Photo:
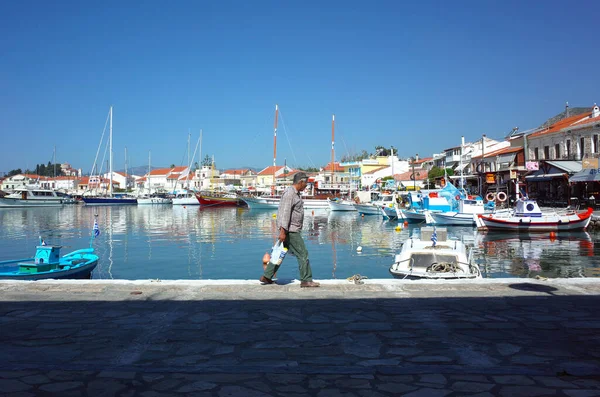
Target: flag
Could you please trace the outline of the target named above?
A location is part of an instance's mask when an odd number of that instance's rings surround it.
[[[99,226],[96,219],[94,222],[93,231],[94,237],[98,237],[100,235],[100,231]]]
[[[437,234],[435,226],[431,237],[431,241],[433,242],[433,246],[435,247],[437,242]]]
[[[190,169],[188,166],[180,175],[178,178],[178,180],[186,179],[190,173]]]

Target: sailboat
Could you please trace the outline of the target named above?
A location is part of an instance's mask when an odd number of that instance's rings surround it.
[[[328,197],[328,206],[331,211],[357,211],[354,201],[350,199],[345,199],[337,198],[329,199]],[[335,170],[334,155],[334,134],[335,118],[335,114],[332,117],[332,158],[331,162],[332,166],[332,184],[333,182],[333,174]],[[350,185],[350,197],[351,195],[351,183]]]
[[[148,194],[142,195],[137,198],[138,205],[157,204],[170,204],[173,202],[170,198],[158,196],[152,194],[151,183],[151,154],[149,151],[149,161],[147,181],[148,183]]]
[[[133,205],[137,204],[137,200],[134,198],[127,197],[123,195],[119,196],[113,194],[113,159],[112,136],[112,128],[113,108],[111,105],[109,113],[109,121],[110,119],[109,128],[109,195],[106,197],[89,197],[85,196],[82,198],[86,205]]]
[[[185,179],[186,183],[183,189],[175,192],[175,197],[173,197],[172,202],[173,205],[200,205],[200,203],[196,197],[195,192],[189,189],[189,176],[192,162],[195,157],[199,142],[200,142],[202,136],[202,132],[199,139],[197,144],[191,161],[189,155],[190,140],[190,136],[188,134],[188,161],[189,163],[187,169],[184,171],[185,175]],[[183,175],[178,178],[181,179],[184,175]]]
[[[275,110],[274,135],[274,145],[273,168],[273,183],[271,187],[271,196],[267,196],[249,197],[245,196],[240,198],[252,209],[277,209],[280,202],[280,197],[275,195],[275,185],[276,177],[275,173],[277,169],[276,162],[277,135],[278,119],[278,105],[276,105]],[[325,199],[319,199],[303,197],[304,209],[328,209],[328,201]]]

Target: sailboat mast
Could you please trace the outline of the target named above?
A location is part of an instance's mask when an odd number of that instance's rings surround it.
[[[278,105],[276,104],[275,112],[274,129],[274,148],[273,169],[273,182],[271,190],[272,195],[274,195],[275,188],[276,182],[275,176],[276,172],[276,159],[277,137],[278,115]]]
[[[185,188],[188,189],[189,189],[189,178],[188,180],[189,175],[190,153],[190,146],[191,132],[188,132],[188,139],[187,152],[188,174],[186,177],[186,184]]]
[[[199,155],[198,157],[199,161],[198,166],[200,170],[200,171],[198,174],[199,178],[201,178],[202,174],[201,172],[202,166],[202,141],[203,131],[201,128],[200,132],[200,136]],[[203,179],[199,179],[199,189],[203,188],[202,187],[202,180]],[[211,177],[212,179],[212,175],[211,173]]]
[[[152,194],[151,189],[151,181],[150,177],[151,171],[151,151],[149,151],[149,157],[148,155],[149,160],[148,173],[147,181],[148,179],[148,190],[149,194]]]
[[[127,147],[125,147],[125,192],[127,192],[128,184],[128,168],[127,151]]]
[[[113,112],[113,108],[111,105],[110,109],[110,113],[109,134],[109,193],[112,198],[113,192],[113,180],[112,182],[113,174],[112,176],[113,168],[113,153],[112,130]]]
[[[332,132],[331,159],[331,168],[332,166],[331,173],[331,182],[333,188],[334,180],[334,174],[335,170],[334,161],[334,131],[335,119],[335,115],[332,115]]]

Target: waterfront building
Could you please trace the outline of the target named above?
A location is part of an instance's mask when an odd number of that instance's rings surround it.
[[[10,192],[16,189],[24,188],[30,185],[39,185],[40,181],[46,180],[49,178],[34,174],[17,174],[12,176],[11,176],[4,179],[0,187],[0,190]]]

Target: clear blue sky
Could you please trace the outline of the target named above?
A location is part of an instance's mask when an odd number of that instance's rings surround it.
[[[0,173],[51,161],[55,145],[58,160],[90,172],[110,104],[114,106],[114,169],[124,168],[126,146],[130,166],[146,166],[149,150],[155,167],[186,164],[188,131],[192,133],[192,146],[203,128],[202,155],[214,155],[218,168],[263,167],[272,164],[274,106],[278,102],[285,122],[279,124],[277,163],[295,166],[323,166],[331,159],[331,114],[336,113],[336,160],[343,154],[374,150],[375,145],[395,146],[403,158],[419,153],[422,158],[460,144],[461,134],[470,142],[484,135],[502,139],[513,127],[533,128],[564,109],[565,100],[573,107],[600,103],[598,18],[600,1],[527,1],[264,1],[24,1],[0,2],[0,134],[1,144]]]

